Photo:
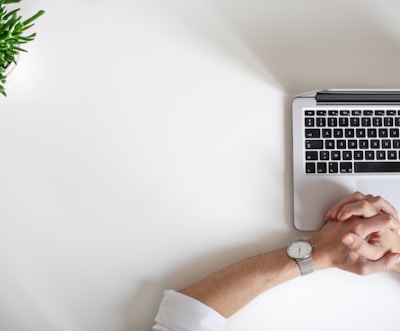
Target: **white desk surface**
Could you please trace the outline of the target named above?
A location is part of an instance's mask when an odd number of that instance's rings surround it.
[[[286,245],[288,241],[306,235],[293,230],[291,218],[291,179],[290,100],[294,94],[316,89],[335,87],[399,87],[400,32],[399,1],[338,0],[334,1],[196,0],[115,0],[25,1],[20,4],[28,15],[45,8],[46,14],[36,22],[37,39],[28,46],[29,53],[22,57],[7,86],[8,98],[0,98],[0,198],[0,329],[10,331],[138,331],[150,329],[164,289],[182,287],[230,263],[250,255]],[[398,330],[400,280],[391,274],[362,277],[329,269],[280,286],[261,296],[229,320],[227,330]]]

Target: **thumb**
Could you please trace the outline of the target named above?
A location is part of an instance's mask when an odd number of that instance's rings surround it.
[[[354,233],[348,233],[343,236],[342,241],[349,249],[357,253],[365,258],[369,260],[378,260],[387,252],[382,250],[382,248],[370,244],[360,236]]]

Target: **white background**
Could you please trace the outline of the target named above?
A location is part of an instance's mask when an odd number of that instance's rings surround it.
[[[296,232],[292,227],[290,101],[293,95],[315,89],[338,87],[399,87],[400,67],[400,2],[393,0],[372,1],[352,0],[320,1],[258,0],[162,0],[68,0],[26,0],[21,3],[25,17],[43,8],[47,13],[36,22],[37,38],[27,48],[6,86],[8,97],[0,100],[0,329],[10,331],[95,331],[150,330],[164,289],[182,287],[230,263],[251,255],[286,245],[289,240],[308,235]],[[398,330],[399,279],[390,274],[361,277],[334,270],[326,270],[280,286],[261,296],[229,320],[227,330]]]

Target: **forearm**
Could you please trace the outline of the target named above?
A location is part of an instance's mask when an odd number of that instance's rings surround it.
[[[288,257],[286,247],[271,252],[252,257],[231,265],[180,291],[184,294],[199,300],[225,317],[229,317],[262,293],[275,286],[292,279],[300,276],[300,271],[296,261]],[[395,237],[391,231],[384,232],[397,244],[388,244],[392,249],[389,255],[376,261],[369,261],[343,244],[342,239],[345,234],[353,231],[367,224],[365,220],[349,220],[345,222],[332,221],[327,223],[320,232],[313,235],[309,240],[314,246],[312,255],[313,259],[314,271],[334,267],[358,274],[366,274],[385,271],[392,269],[400,272],[400,265],[395,266],[398,257],[395,253],[400,253],[400,238],[397,233]],[[387,224],[376,218],[376,223],[381,227],[385,228]],[[386,247],[382,253],[386,252]]]
[[[300,276],[300,272],[296,262],[288,257],[286,253],[286,249],[280,249],[274,251],[249,258],[229,266],[224,269],[180,291],[182,293],[195,298],[209,306],[225,317],[229,317],[259,295],[265,291],[284,282]]]

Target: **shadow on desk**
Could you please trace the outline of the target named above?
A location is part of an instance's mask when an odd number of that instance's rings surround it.
[[[253,54],[268,70],[276,81],[288,95],[298,94],[312,90],[328,88],[394,88],[399,86],[398,78],[400,71],[398,60],[400,56],[400,37],[397,18],[390,13],[399,10],[394,2],[362,1],[358,0],[333,2],[328,3],[319,1],[298,2],[249,0],[245,2],[237,0],[221,0],[212,2]]]

